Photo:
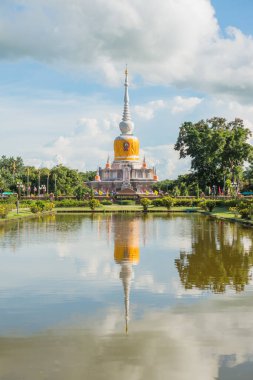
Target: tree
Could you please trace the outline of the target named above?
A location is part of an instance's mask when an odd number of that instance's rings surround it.
[[[230,178],[232,182],[236,181],[240,175],[245,161],[251,161],[253,154],[253,148],[247,141],[251,134],[250,130],[245,128],[242,120],[236,118],[233,122],[228,122],[223,118],[214,118],[200,121],[196,123],[188,122],[183,123],[180,129],[178,138],[174,149],[180,152],[180,158],[191,157],[191,168],[196,177],[199,184],[202,189],[206,186],[211,186],[215,184],[223,188],[224,178]]]
[[[99,202],[100,201],[94,198],[93,198],[91,199],[90,199],[88,203],[90,208],[91,208],[92,211],[96,210],[95,209],[95,208],[100,207],[101,203]]]
[[[152,203],[150,199],[146,198],[142,198],[140,202],[143,208],[143,211],[146,212],[148,211],[148,207],[150,207],[151,203]]]

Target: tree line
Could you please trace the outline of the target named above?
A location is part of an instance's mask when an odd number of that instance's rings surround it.
[[[21,195],[28,195],[32,194],[36,195],[46,193],[53,193],[57,195],[78,195],[78,193],[84,191],[84,182],[94,179],[96,172],[91,171],[83,172],[69,168],[63,165],[57,165],[50,169],[44,167],[40,168],[24,165],[23,159],[20,157],[10,157],[2,156],[0,159],[0,192],[10,191],[18,193]]]
[[[253,191],[253,148],[249,141],[252,132],[246,127],[240,118],[229,122],[224,118],[215,117],[207,120],[201,120],[195,123],[191,122],[185,122],[181,125],[174,149],[179,152],[180,159],[191,158],[191,169],[190,173],[178,176],[176,180],[166,180],[158,182],[153,186],[154,190],[159,190],[175,196],[184,195],[193,195],[199,197],[201,193],[210,194],[234,194],[239,190]],[[25,166],[22,157],[11,157],[1,156],[0,161],[0,191],[13,191],[25,194],[53,193],[57,195],[75,195],[80,196],[85,190],[83,183],[94,179],[96,172],[92,171],[83,172],[60,165],[56,165],[52,169],[44,168],[36,168],[32,166]]]

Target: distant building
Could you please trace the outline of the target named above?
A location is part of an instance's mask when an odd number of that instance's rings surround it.
[[[145,158],[145,156],[141,161],[139,155],[139,141],[137,137],[133,135],[134,124],[131,119],[129,106],[128,83],[128,72],[126,68],[125,75],[125,83],[124,108],[122,120],[119,125],[121,133],[114,141],[114,159],[112,163],[110,161],[109,156],[104,168],[99,167],[95,180],[87,184],[95,190],[105,192],[115,192],[124,191],[142,193],[151,190],[152,186],[158,179],[155,168],[148,168]]]

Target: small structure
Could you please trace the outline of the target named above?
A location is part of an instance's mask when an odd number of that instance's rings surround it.
[[[158,179],[155,168],[148,168],[145,157],[141,161],[139,157],[139,141],[137,137],[133,135],[134,125],[133,121],[132,121],[129,107],[128,80],[128,72],[126,68],[125,73],[125,82],[124,107],[122,120],[119,125],[121,133],[114,141],[114,159],[111,164],[109,156],[104,168],[99,167],[94,181],[87,182],[87,185],[91,187],[96,191],[106,193],[112,192],[117,193],[123,191],[125,194],[129,189],[129,193],[144,193],[151,190],[153,185]]]

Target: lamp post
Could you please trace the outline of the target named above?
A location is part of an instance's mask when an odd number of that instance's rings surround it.
[[[29,166],[27,169],[27,197],[29,197],[30,193],[29,178],[29,173],[30,175],[29,170]]]
[[[46,186],[45,185],[41,185],[40,187],[40,191],[41,189],[44,197],[46,190]]]
[[[23,186],[22,182],[17,182],[16,187],[17,185],[18,192],[18,196],[16,201],[17,215],[19,212],[19,202],[21,195],[21,191],[23,187]]]
[[[38,198],[40,195],[40,170],[38,170]]]
[[[21,190],[23,189],[23,185],[22,182],[17,182],[18,196],[19,200],[21,195]]]
[[[56,197],[57,185],[57,176],[55,173],[54,178],[54,189],[55,195]]]
[[[47,177],[47,187],[46,185],[47,194],[48,196],[49,190],[49,180],[50,172],[48,172]]]

